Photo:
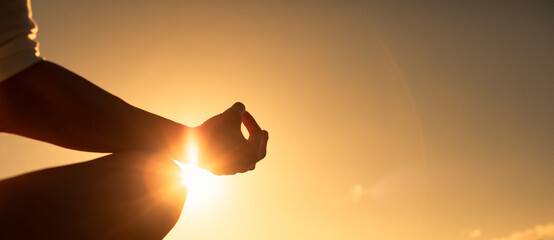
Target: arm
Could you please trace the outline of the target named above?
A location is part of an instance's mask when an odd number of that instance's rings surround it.
[[[210,119],[197,128],[191,128],[137,108],[103,90],[81,77],[53,63],[42,61],[5,81],[0,84],[0,131],[21,135],[72,149],[97,152],[119,152],[133,150],[143,150],[169,153],[174,159],[183,156],[187,134],[194,132],[198,137],[202,155],[198,164],[216,174],[232,174],[253,169],[258,161],[265,157],[268,133],[260,128],[253,118],[245,109],[243,104],[238,103],[224,112]],[[240,131],[241,121],[245,124],[250,134],[249,139],[244,139]]]
[[[117,152],[129,150],[150,150],[154,151],[165,149],[173,143],[177,145],[188,128],[185,126],[134,107],[96,86],[85,79],[53,63],[43,61],[38,63],[0,84],[0,131],[11,133],[47,142],[64,147],[79,150],[97,152]]]

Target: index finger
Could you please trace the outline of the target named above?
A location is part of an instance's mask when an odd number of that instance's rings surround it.
[[[246,110],[242,117],[242,121],[247,129],[250,136],[259,135],[262,130],[250,113],[247,111]]]

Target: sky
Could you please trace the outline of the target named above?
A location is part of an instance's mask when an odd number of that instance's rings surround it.
[[[209,192],[190,192],[179,222],[165,239],[286,239],[465,240],[525,240],[554,239],[554,72],[554,1],[507,1],[503,2],[461,1],[422,2],[402,1],[214,1],[33,0],[32,4],[42,56],[77,73],[135,106],[194,127],[240,100],[270,134],[267,157],[252,172],[226,177],[209,176]],[[43,168],[85,161],[102,155],[74,151],[4,133],[0,138],[0,179]]]

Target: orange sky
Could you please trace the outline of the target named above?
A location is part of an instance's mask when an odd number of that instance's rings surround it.
[[[337,239],[428,240],[499,239],[515,234],[513,240],[554,238],[554,180],[554,30],[554,4],[521,2],[497,4],[476,2],[428,4],[345,1],[125,1],[119,0],[103,1],[35,0],[33,6],[42,56],[72,70],[134,105],[188,125],[195,125],[224,110],[236,101],[242,101],[271,136],[267,156],[254,172],[228,177],[214,177],[213,196],[200,202],[191,195],[179,222],[166,239]],[[14,136],[0,135],[1,178],[32,170],[87,160],[100,155],[72,151]]]

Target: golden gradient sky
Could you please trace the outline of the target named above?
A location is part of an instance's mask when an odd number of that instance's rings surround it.
[[[254,172],[215,179],[217,186],[212,198],[195,207],[186,206],[179,222],[166,239],[269,239],[437,240],[494,239],[523,231],[511,240],[554,239],[554,201],[554,2],[443,2],[436,4],[404,2],[320,1],[259,1],[33,0],[33,12],[39,27],[38,37],[42,56],[72,70],[134,105],[188,125],[195,125],[224,110],[236,101],[243,101],[264,128],[270,131],[268,155]],[[72,151],[10,135],[0,135],[1,178],[41,168],[87,160],[100,155]]]

